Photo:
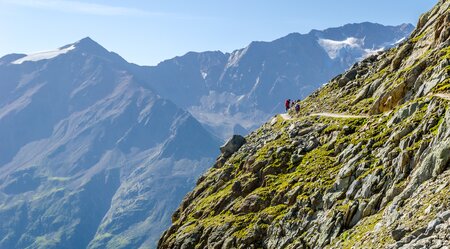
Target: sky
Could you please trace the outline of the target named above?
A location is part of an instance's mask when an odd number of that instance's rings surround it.
[[[294,0],[145,0],[0,0],[0,57],[12,53],[29,53],[50,50],[72,43],[88,36],[109,50],[118,53],[128,61],[142,65],[155,65],[163,60],[182,55],[189,51],[204,51],[219,50],[226,52],[245,47],[252,41],[271,41],[293,32],[306,33],[313,29],[322,29],[339,26],[349,23],[355,23],[367,21],[390,25],[406,23],[416,24],[420,15],[433,7],[438,0]]]

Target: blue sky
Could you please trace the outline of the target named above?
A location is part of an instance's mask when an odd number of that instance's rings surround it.
[[[163,60],[192,51],[219,50],[227,52],[244,47],[250,42],[256,40],[273,40],[293,32],[307,33],[310,29],[321,29],[338,26],[348,23],[368,21],[392,25],[404,23],[416,23],[420,14],[430,9],[438,0],[315,0],[311,1],[299,0],[264,1],[258,0],[188,0],[96,0],[90,1],[76,0],[0,0],[0,56],[14,52],[28,53],[53,49],[77,41],[84,37],[89,36],[108,49],[116,52],[129,61],[143,65],[154,65]]]

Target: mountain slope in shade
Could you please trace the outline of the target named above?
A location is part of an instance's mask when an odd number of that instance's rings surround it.
[[[87,37],[78,42],[50,52],[31,55],[10,55],[0,59],[0,183],[0,248],[124,248],[153,247],[161,232],[170,222],[170,216],[177,205],[217,154],[218,140],[203,128],[201,124],[186,111],[158,95],[132,72],[137,69],[117,55],[108,51]]]
[[[164,96],[170,99],[179,105],[188,109],[198,120],[207,125],[218,135],[224,139],[237,132],[245,133],[257,127],[274,114],[283,111],[283,99],[290,98],[295,99],[304,97],[338,74],[343,72],[356,62],[372,54],[395,45],[400,41],[408,37],[414,27],[412,25],[386,26],[370,23],[361,23],[347,25],[322,31],[314,30],[307,34],[294,33],[271,42],[253,42],[245,48],[229,53],[215,52],[191,53],[165,61],[154,67],[149,67],[148,79],[151,86]]]

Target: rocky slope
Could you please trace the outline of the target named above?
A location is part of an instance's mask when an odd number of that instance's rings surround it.
[[[180,106],[187,109],[201,122],[211,128],[214,133],[223,139],[227,139],[233,134],[246,134],[260,126],[273,115],[283,110],[283,99],[288,98],[296,99],[305,97],[329,80],[372,53],[393,46],[396,42],[409,36],[414,27],[410,24],[387,26],[365,22],[367,23],[350,24],[321,31],[314,30],[306,34],[293,33],[271,42],[253,42],[245,48],[229,53],[215,52],[191,53],[165,61],[154,67],[149,67],[146,78],[154,89]]]
[[[178,107],[172,102],[159,96],[134,73],[136,67],[87,38],[53,51],[29,55],[12,55],[0,58],[0,248],[125,248],[154,247],[162,231],[170,225],[170,216],[188,191],[217,155],[218,140],[203,128],[201,124],[186,111]]]
[[[300,113],[290,113],[292,117],[277,116],[247,137],[244,145],[233,154],[223,153],[212,168],[198,180],[196,188],[185,197],[181,205],[172,217],[173,223],[160,240],[158,248],[440,248],[450,245],[450,170],[450,94],[450,0],[441,0],[431,11],[421,16],[416,29],[409,40],[390,50],[372,56],[357,64],[302,101]]]

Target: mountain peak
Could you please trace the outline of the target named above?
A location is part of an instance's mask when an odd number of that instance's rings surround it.
[[[78,43],[96,43],[91,37],[87,36],[88,37],[85,37],[78,41]]]
[[[415,29],[415,26],[413,24],[409,23],[404,23],[396,27],[399,27],[401,31],[402,30],[410,33]]]
[[[74,43],[73,45],[80,46],[87,46],[91,47],[96,46],[100,46],[100,47],[102,46],[91,38],[90,37],[86,37]]]
[[[81,50],[84,52],[92,52],[96,53],[101,52],[108,52],[105,48],[95,41],[89,37],[86,37],[72,44],[67,45],[61,48],[64,48],[72,46],[74,46],[77,50]]]
[[[76,42],[71,44],[69,44],[54,50],[32,53],[32,54],[16,56],[18,58],[10,63],[15,64],[21,64],[25,62],[35,62],[39,61],[52,59],[64,54],[74,51],[82,53],[92,54],[102,56],[109,54],[110,53],[106,49],[96,42],[89,37],[86,37]]]

